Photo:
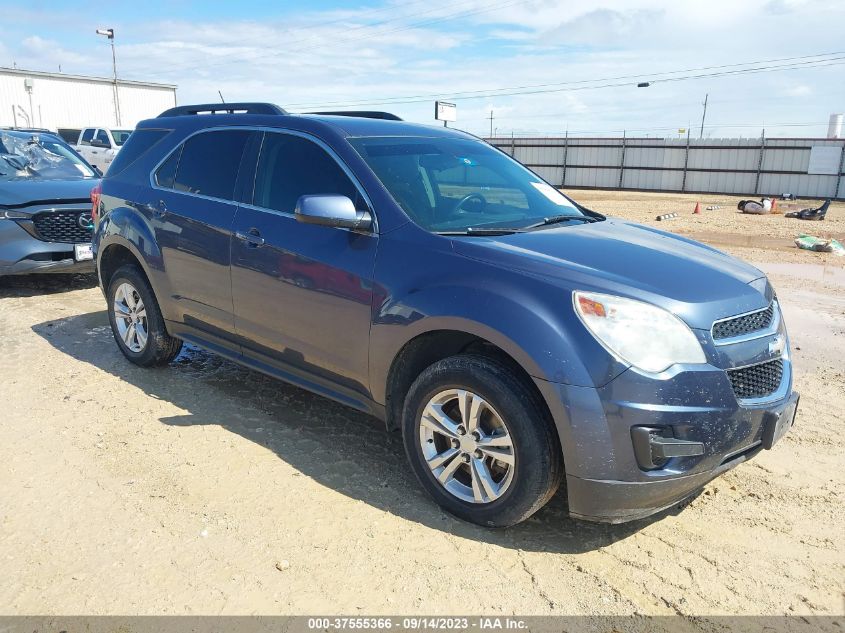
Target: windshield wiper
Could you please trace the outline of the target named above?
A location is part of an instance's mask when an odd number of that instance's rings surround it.
[[[506,235],[525,232],[525,228],[497,227],[470,227],[466,229],[458,231],[441,231],[435,232],[439,235],[462,235],[485,236],[489,236]]]
[[[573,221],[581,221],[585,223],[591,223],[597,221],[597,219],[587,216],[558,215],[556,216],[546,217],[540,222],[524,227],[525,230],[532,229],[564,222]]]

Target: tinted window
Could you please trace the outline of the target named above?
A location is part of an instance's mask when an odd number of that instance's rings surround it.
[[[344,171],[328,153],[315,143],[297,136],[275,133],[267,133],[263,143],[256,174],[254,204],[266,208],[292,213],[300,196],[312,194],[337,194],[349,197],[359,209],[367,208],[357,190]]]
[[[120,152],[119,151],[108,169],[108,173],[111,175],[118,173],[134,162],[169,133],[169,131],[165,130],[142,129],[132,133],[126,141]]]
[[[58,131],[59,136],[69,144],[75,144],[79,141],[81,129],[63,128],[59,128]]]
[[[245,130],[222,130],[198,134],[185,142],[179,163],[174,186],[176,190],[224,199],[232,199],[238,171],[244,148],[250,132]]]
[[[90,141],[91,141],[94,135],[94,128],[89,128],[84,130],[79,144],[86,145],[90,145]]]
[[[99,129],[96,134],[94,138],[102,143],[107,147],[112,146],[107,133],[105,130]]]
[[[181,147],[174,151],[171,155],[159,168],[156,172],[155,178],[158,185],[167,188],[174,188],[176,172],[182,148]],[[120,154],[117,155],[119,159]]]

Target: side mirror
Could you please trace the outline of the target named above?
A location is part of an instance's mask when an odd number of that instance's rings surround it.
[[[93,139],[90,141],[90,145],[94,147],[103,148],[107,148],[108,146],[106,143],[99,139]]]
[[[373,222],[371,214],[367,211],[357,211],[351,199],[345,196],[332,194],[319,194],[317,195],[304,195],[299,198],[295,210],[295,217],[299,222],[357,230],[371,230]]]

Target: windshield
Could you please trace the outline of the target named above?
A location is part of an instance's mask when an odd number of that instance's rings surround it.
[[[126,141],[129,137],[133,130],[116,130],[112,129],[111,131],[114,142],[117,146],[122,146]]]
[[[413,221],[425,229],[436,232],[464,232],[474,229],[518,229],[538,226],[548,219],[586,218],[568,198],[524,167],[501,152],[480,141],[450,138],[375,137],[349,139],[354,147]]]
[[[80,158],[66,145],[54,136],[46,134],[2,131],[0,135],[0,179],[5,180],[20,178],[68,179],[73,178],[95,178],[96,174],[91,167]]]

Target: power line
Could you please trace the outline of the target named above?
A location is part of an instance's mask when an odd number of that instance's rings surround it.
[[[471,99],[511,96],[517,96],[630,86],[630,81],[620,82],[618,80],[657,76],[740,66],[749,66],[753,64],[767,64],[772,62],[822,57],[826,58],[799,62],[794,60],[789,63],[732,70],[717,70],[716,72],[676,77],[659,77],[650,81],[650,83],[668,82],[744,74],[752,74],[805,67],[821,67],[839,64],[830,62],[841,62],[845,57],[832,57],[836,55],[845,55],[844,52],[826,53],[799,57],[757,61],[673,71],[558,83],[544,85],[553,87],[521,87],[503,88],[454,93],[445,93],[384,98],[343,103],[339,102],[314,104],[288,104],[288,107],[310,108],[319,107],[353,107],[367,105],[395,105],[425,102],[434,98]],[[595,85],[583,85],[601,81],[614,82]]]
[[[605,81],[629,80],[665,75],[731,68],[756,64],[767,64],[808,59],[816,57],[828,57],[838,55],[845,55],[845,51],[834,51],[836,52],[823,53],[793,57],[777,58],[745,62],[699,67],[668,71],[616,76],[606,78],[574,81],[495,88],[450,93],[449,97],[462,98],[483,93],[483,96],[502,91],[530,89],[584,84]],[[430,99],[444,96],[438,92],[432,94],[408,95],[400,97],[391,97],[388,99]],[[303,104],[287,104],[295,107]],[[386,103],[382,101],[378,103]]]

